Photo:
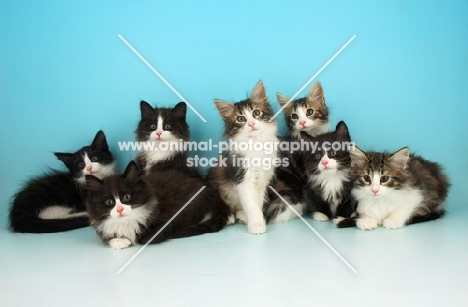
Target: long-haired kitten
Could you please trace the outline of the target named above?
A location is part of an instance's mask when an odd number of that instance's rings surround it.
[[[159,170],[157,174],[142,175],[136,163],[132,161],[128,165],[123,175],[114,175],[101,180],[91,176],[86,176],[89,194],[87,201],[87,208],[92,225],[102,240],[114,249],[122,249],[136,244],[159,243],[169,239],[181,238],[219,231],[226,225],[230,211],[215,192],[208,187],[203,188],[205,183],[201,179],[182,172],[171,170]],[[187,206],[176,216],[177,212],[187,204]],[[199,191],[201,191],[197,196],[190,201]]]
[[[405,225],[437,219],[445,213],[444,202],[447,196],[450,184],[440,165],[415,155],[411,155],[408,148],[404,148],[392,154],[387,152],[364,152],[356,148],[351,154],[353,172],[355,173],[354,185],[351,193],[358,202],[357,209],[358,217],[354,219],[346,219],[338,222],[337,227],[356,226],[363,230],[371,230],[381,226],[391,229],[401,228]]]
[[[284,107],[283,111],[288,125],[289,134],[296,139],[300,139],[301,132],[305,132],[311,136],[315,136],[327,132],[329,120],[329,110],[325,103],[325,99],[323,89],[320,82],[316,82],[311,88],[307,96],[293,101],[288,104],[290,98],[277,92],[277,99],[281,107]]]
[[[263,234],[266,230],[266,223],[262,211],[264,202],[268,199],[267,187],[273,180],[275,172],[275,167],[272,162],[278,162],[277,145],[278,139],[276,134],[277,130],[277,125],[275,120],[270,121],[274,113],[268,101],[263,82],[259,81],[254,88],[249,98],[235,103],[231,103],[220,100],[215,100],[215,104],[221,116],[225,123],[224,140],[233,144],[228,150],[221,153],[226,165],[219,165],[210,169],[207,177],[209,182],[220,194],[222,199],[229,205],[237,220],[247,224],[249,233],[256,234]],[[262,145],[269,144],[269,150],[242,149],[241,144],[245,145],[250,142]]]
[[[137,141],[145,143],[146,149],[144,146],[138,153],[136,159],[138,165],[143,171],[147,171],[151,168],[162,169],[169,167],[178,166],[185,167],[187,163],[187,154],[184,150],[183,146],[179,146],[181,140],[184,142],[189,140],[190,136],[189,127],[186,121],[186,102],[180,102],[172,108],[165,108],[153,107],[144,101],[140,101],[141,119],[136,129]]]
[[[14,197],[10,208],[9,219],[11,230],[15,232],[44,233],[58,232],[89,226],[89,220],[87,216],[84,201],[86,180],[84,176],[89,175],[101,178],[114,174],[114,160],[107,143],[104,133],[99,130],[90,146],[86,146],[74,153],[54,153],[58,159],[64,162],[69,171],[65,172],[54,170],[29,180],[25,185]]]

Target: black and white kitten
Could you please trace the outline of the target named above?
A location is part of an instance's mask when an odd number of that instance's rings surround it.
[[[290,98],[277,92],[277,99],[281,107],[285,106],[283,110],[288,124],[289,134],[296,139],[300,139],[301,132],[305,132],[311,136],[315,136],[327,132],[329,120],[329,110],[325,103],[325,99],[323,89],[320,82],[316,82],[311,88],[307,96],[293,101],[288,104]]]
[[[248,225],[248,232],[254,234],[263,234],[266,230],[266,222],[262,212],[264,203],[268,198],[268,187],[274,178],[275,168],[272,162],[278,159],[277,148],[278,139],[276,134],[277,126],[275,119],[270,122],[274,114],[273,110],[269,104],[263,82],[259,80],[248,99],[235,103],[231,103],[215,99],[215,104],[225,124],[224,141],[237,145],[221,153],[226,165],[219,165],[210,169],[207,178],[210,184],[218,191],[222,198],[230,207],[236,219]],[[241,149],[243,145],[248,144],[249,142],[263,144],[264,149],[267,142],[270,150]],[[230,222],[235,222],[232,215]]]
[[[58,159],[65,163],[69,171],[63,172],[54,170],[30,180],[14,197],[11,206],[9,216],[10,227],[13,232],[46,233],[65,231],[87,226],[89,223],[84,202],[86,175],[91,175],[101,178],[114,174],[114,160],[107,143],[104,133],[99,130],[90,146],[86,146],[74,153],[55,153]]]
[[[409,224],[433,220],[442,216],[445,212],[444,203],[449,190],[450,184],[440,165],[415,155],[410,155],[408,148],[404,148],[392,154],[387,152],[364,152],[356,148],[351,154],[353,172],[355,176],[352,194],[358,203],[357,210],[358,217],[354,219],[338,220],[337,227],[356,226],[363,230],[371,230],[381,226],[390,229],[397,229]]]
[[[114,249],[123,249],[135,244],[159,243],[169,239],[188,237],[218,231],[226,225],[230,210],[220,199],[215,192],[208,187],[204,189],[163,229],[164,225],[204,186],[203,180],[185,173],[170,169],[158,171],[158,176],[141,174],[136,163],[131,161],[122,175],[114,175],[101,180],[91,176],[86,176],[89,194],[87,201],[87,208],[92,225],[104,242]],[[158,235],[151,241],[152,237]]]
[[[314,220],[325,221],[337,217],[349,217],[353,214],[355,205],[351,195],[352,182],[350,150],[352,145],[350,135],[346,124],[341,120],[337,125],[335,131],[312,137],[305,133],[300,133],[304,140],[311,142],[316,146],[316,150],[312,152],[302,152],[301,155],[305,169],[305,174],[307,178],[306,192],[307,204],[307,208]]]
[[[142,142],[146,142],[147,147],[139,151],[136,158],[137,164],[142,171],[147,171],[151,168],[163,170],[167,168],[178,167],[187,167],[187,154],[184,150],[183,146],[180,146],[180,139],[184,142],[188,141],[190,137],[189,127],[186,121],[186,106],[185,102],[180,102],[172,108],[154,108],[145,101],[140,101],[141,119],[136,129],[137,141]]]

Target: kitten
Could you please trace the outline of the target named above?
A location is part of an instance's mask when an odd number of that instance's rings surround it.
[[[323,89],[320,83],[316,82],[311,88],[307,96],[307,97],[294,100],[287,104],[291,98],[277,92],[277,99],[281,107],[284,107],[283,112],[284,113],[288,124],[289,134],[296,139],[300,139],[300,135],[302,130],[311,136],[316,136],[327,132],[329,120],[329,110],[325,103],[325,99]]]
[[[350,217],[354,211],[354,203],[351,196],[352,179],[351,172],[351,160],[349,151],[352,144],[348,128],[344,122],[340,121],[337,125],[335,131],[326,133],[313,138],[302,131],[301,135],[305,141],[313,143],[316,147],[315,151],[309,152],[303,151],[301,154],[302,164],[304,165],[307,182],[305,189],[308,211],[312,212],[312,219],[320,221],[325,221],[337,217]]]
[[[30,180],[14,197],[11,206],[9,216],[10,227],[13,232],[45,233],[65,231],[88,226],[90,221],[87,216],[84,201],[85,175],[91,175],[101,178],[114,173],[114,160],[107,143],[104,133],[99,130],[90,146],[86,146],[74,153],[54,153],[58,159],[65,163],[69,171],[65,172],[53,170],[48,173]]]
[[[445,213],[444,202],[447,196],[450,184],[440,165],[415,155],[410,155],[408,148],[404,148],[392,154],[388,153],[364,152],[357,148],[351,152],[352,166],[355,177],[352,193],[358,203],[357,209],[358,217],[354,219],[348,219],[337,222],[338,227],[356,226],[363,230],[371,230],[381,226],[391,229],[401,228],[405,225],[437,219]]]
[[[172,108],[154,108],[144,101],[140,101],[141,119],[136,129],[137,141],[146,143],[149,147],[141,149],[138,153],[136,159],[138,165],[141,170],[146,171],[153,167],[164,170],[164,169],[176,166],[181,167],[186,167],[187,163],[187,155],[184,150],[183,146],[179,146],[181,140],[184,142],[189,140],[190,135],[189,131],[189,127],[186,121],[186,106],[185,102],[181,102]]]
[[[276,135],[277,125],[275,120],[270,121],[275,113],[269,104],[263,82],[259,80],[248,99],[233,104],[225,101],[215,100],[215,104],[225,124],[224,141],[235,144],[221,154],[226,165],[219,165],[210,169],[207,178],[209,182],[220,194],[222,199],[229,205],[237,220],[248,225],[248,233],[261,234],[266,231],[266,222],[263,215],[262,208],[268,196],[267,187],[274,178],[275,168],[272,162],[278,159],[277,148],[278,139]],[[240,149],[250,142],[264,146],[268,143],[273,146],[268,150]],[[229,222],[235,222],[232,214]]]
[[[96,230],[101,239],[113,249],[123,249],[135,244],[159,243],[169,239],[179,238],[198,235],[210,232],[216,232],[223,228],[230,212],[228,208],[213,191],[208,188],[203,189],[167,226],[163,227],[203,186],[203,181],[188,174],[171,170],[158,171],[160,176],[142,175],[136,163],[131,161],[122,175],[114,175],[101,180],[91,176],[86,176],[89,193],[87,201],[87,208],[92,225]],[[150,242],[151,238],[160,231],[161,232]]]

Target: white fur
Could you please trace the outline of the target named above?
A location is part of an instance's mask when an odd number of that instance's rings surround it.
[[[108,242],[111,248],[116,250],[125,248],[129,247],[132,243],[129,239],[125,238],[113,238]]]
[[[276,217],[271,220],[270,219],[270,223],[281,223],[286,222],[292,219],[297,217],[297,214],[287,206],[286,210],[277,215]],[[291,205],[296,211],[300,216],[304,213],[306,205],[302,203],[298,203],[296,204],[291,204]]]
[[[394,229],[403,227],[408,220],[415,209],[419,205],[423,199],[422,192],[417,189],[406,187],[399,190],[380,185],[380,176],[374,176],[370,186],[359,187],[352,190],[352,194],[358,202],[357,212],[360,217],[357,221],[357,227],[364,230],[371,230],[381,225],[386,228]],[[378,193],[374,195],[371,189],[378,189]]]
[[[319,221],[327,221],[329,220],[328,216],[320,212],[316,211],[317,212],[313,212],[311,216],[314,220]]]
[[[85,165],[83,169],[82,170],[82,175],[78,178],[75,180],[82,184],[86,184],[86,181],[85,176],[88,175],[92,175],[100,179],[114,174],[115,172],[115,162],[113,162],[109,164],[104,165],[99,163],[100,162],[92,162],[89,158],[87,154],[85,153],[83,157],[83,158]]]
[[[306,114],[307,108],[301,107],[303,106],[298,106],[294,111],[299,117],[294,124],[294,129],[291,133],[292,136],[300,139],[300,133],[303,131],[314,137],[320,134],[326,133],[328,129],[328,123],[324,124],[320,123],[321,124],[316,124],[313,120],[307,117]]]
[[[62,206],[54,205],[56,206],[51,206],[46,208],[39,213],[38,217],[42,219],[64,219],[80,217],[84,217],[88,216],[87,212],[77,212],[73,213],[71,208],[70,207]]]
[[[116,197],[116,203],[114,207],[111,211],[109,217],[97,227],[97,231],[102,234],[104,238],[110,238],[115,236],[129,239],[132,244],[137,244],[135,235],[141,232],[141,225],[144,225],[148,217],[149,213],[145,206],[137,207],[133,209],[129,206],[121,203],[118,197]],[[120,213],[116,212],[119,207],[123,207],[123,211]]]

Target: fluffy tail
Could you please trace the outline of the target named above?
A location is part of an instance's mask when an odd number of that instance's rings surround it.
[[[51,233],[67,231],[80,228],[89,226],[90,224],[88,217],[84,216],[72,218],[64,219],[42,219],[36,216],[22,215],[16,215],[12,213],[10,216],[10,227],[13,232],[26,233]]]
[[[441,217],[445,214],[445,210],[441,210],[443,211],[431,212],[429,214],[422,216],[415,216],[410,218],[406,224],[408,225],[411,224],[419,223],[433,220],[437,219]]]

